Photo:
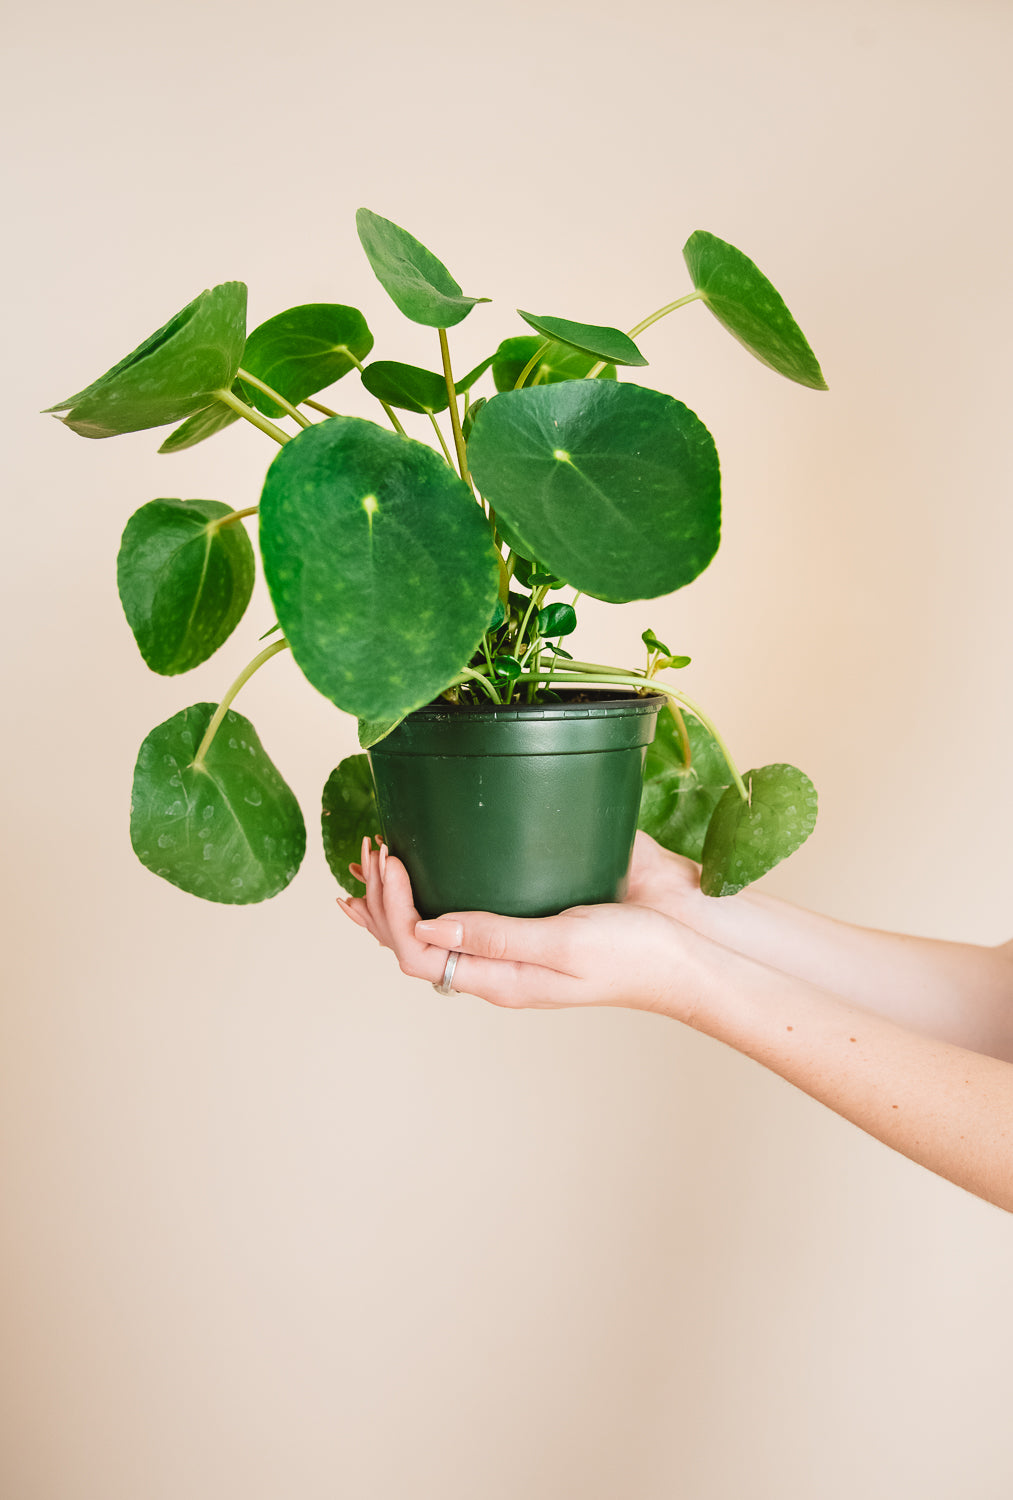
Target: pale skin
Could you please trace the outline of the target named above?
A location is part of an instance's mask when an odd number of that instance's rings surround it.
[[[700,893],[698,866],[637,834],[627,899],[619,904],[575,908],[553,918],[525,919],[464,911],[420,922],[404,864],[364,840],[361,863],[350,868],[366,884],[366,896],[339,902],[347,915],[395,953],[403,973],[435,983],[442,979],[450,950],[460,952],[452,988],[509,1009],[603,1005],[648,1010],[681,1021],[754,1059],[903,1155],[999,1207],[1013,1212],[1013,942],[994,948],[890,934],[840,923],[752,890],[715,900]]]

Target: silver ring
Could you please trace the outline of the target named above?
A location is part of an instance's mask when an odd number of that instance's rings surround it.
[[[449,951],[447,961],[442,979],[440,983],[433,982],[433,987],[436,992],[442,995],[448,995],[455,992],[452,989],[452,981],[460,955],[459,951]]]

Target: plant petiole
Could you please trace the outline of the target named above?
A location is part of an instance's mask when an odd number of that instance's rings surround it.
[[[229,390],[222,388],[211,393],[214,398],[219,400],[283,446],[291,440],[290,435],[264,417]]]
[[[257,377],[241,368],[237,373],[239,378],[260,391],[276,403],[303,428],[309,427],[311,423],[299,410],[275,390]]]
[[[446,329],[438,328],[444,377],[448,393],[450,418],[461,478],[468,484],[474,494],[474,486],[468,469],[466,447],[461,425],[455,385],[454,384]]]
[[[214,529],[219,529],[222,527],[233,524],[239,521],[250,517],[255,516],[259,513],[259,505],[255,505],[241,510],[235,510],[213,523]]]
[[[540,345],[522,370],[514,386],[515,390],[523,388],[526,379],[539,363],[544,355],[551,346],[551,340],[547,340]]]
[[[435,416],[431,410],[427,410],[427,414],[436,434],[448,465],[454,470],[454,462],[451,454]]]
[[[662,307],[641,321],[628,331],[627,336],[633,338],[668,314],[695,300],[704,300],[704,293],[698,290],[694,291]],[[598,361],[584,378],[596,378],[605,367],[606,361]]]
[[[237,694],[253,674],[270,658],[288,647],[289,643],[285,638],[271,644],[248,664],[231,685],[215,711],[194,757],[192,768],[202,768],[208,751],[220,725]]]

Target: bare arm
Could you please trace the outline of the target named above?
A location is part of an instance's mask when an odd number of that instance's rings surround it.
[[[505,918],[486,913],[461,913],[420,924],[401,862],[365,849],[363,859],[367,897],[340,903],[352,918],[395,952],[403,972],[435,983],[442,977],[449,950],[461,952],[453,987],[503,1006],[550,1008],[574,1005],[611,1005],[650,1010],[682,1021],[746,1054],[910,1159],[1000,1207],[1013,1211],[1013,1064],[910,1029],[823,988],[719,944],[661,911],[635,903],[576,909],[558,917],[534,920]]]
[[[704,897],[699,888],[699,867],[665,850],[641,833],[635,851],[631,898],[662,910],[723,946],[814,985],[914,1031],[1013,1062],[1013,944],[995,948],[902,935],[858,927],[799,908],[751,888],[729,899]]]

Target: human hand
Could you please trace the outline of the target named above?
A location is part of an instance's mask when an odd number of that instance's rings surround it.
[[[451,950],[461,954],[453,978],[453,988],[510,1008],[556,1008],[581,1005],[607,1005],[659,1011],[685,1019],[700,985],[704,943],[677,920],[630,897],[620,904],[578,907],[551,918],[506,918],[486,912],[454,913],[423,923],[414,905],[406,867],[382,846],[375,851],[365,839],[361,864],[350,869],[366,886],[365,897],[338,900],[347,915],[395,953],[403,973],[439,984]],[[661,882],[647,870],[642,888]]]

